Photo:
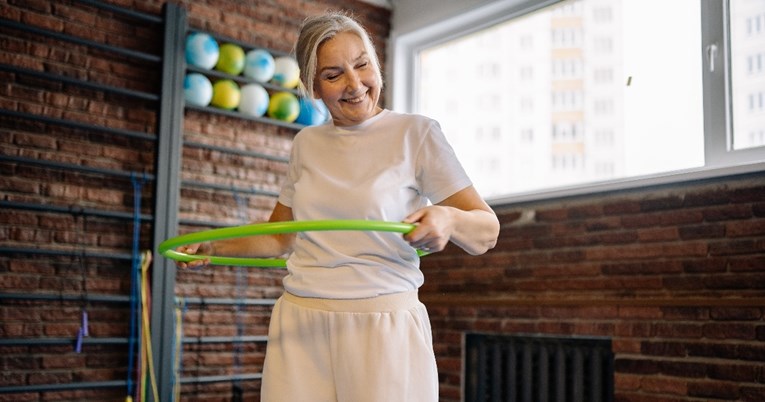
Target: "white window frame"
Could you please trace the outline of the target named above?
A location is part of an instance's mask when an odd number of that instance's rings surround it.
[[[490,204],[495,205],[621,190],[746,174],[765,171],[765,147],[748,148],[736,150],[732,149],[732,126],[730,94],[730,54],[726,11],[729,0],[699,0],[701,4],[702,48],[704,64],[702,78],[703,91],[705,166],[701,167],[642,176],[616,179],[590,184],[578,185],[513,194],[489,199]],[[454,17],[449,18],[392,38],[388,79],[389,84],[388,105],[391,109],[407,112],[416,112],[413,106],[417,104],[418,54],[424,49],[472,33],[552,5],[563,0],[497,0]]]

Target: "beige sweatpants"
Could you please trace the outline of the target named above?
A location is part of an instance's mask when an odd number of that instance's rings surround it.
[[[261,391],[261,402],[436,402],[438,398],[438,377],[432,342],[431,328],[426,308],[418,299],[416,291],[364,299],[339,300],[304,298],[285,293],[277,302],[272,313]]]

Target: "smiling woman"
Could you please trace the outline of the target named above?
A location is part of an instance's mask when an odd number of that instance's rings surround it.
[[[355,20],[339,12],[308,18],[303,24],[295,50],[301,73],[301,91],[309,98],[322,100],[332,118],[324,124],[303,128],[293,139],[288,172],[269,222],[351,220],[398,222],[412,229],[402,233],[362,231],[353,234],[319,231],[224,239],[181,247],[184,253],[225,257],[273,257],[288,253],[284,295],[276,302],[271,319],[261,392],[262,401],[336,400],[341,401],[409,401],[432,402],[438,401],[438,380],[428,313],[416,294],[424,281],[416,249],[439,252],[451,242],[473,255],[485,253],[496,244],[500,226],[494,212],[477,193],[436,121],[424,116],[392,112],[379,106],[382,82],[380,67],[368,34]],[[209,258],[178,263],[181,267],[205,265]]]

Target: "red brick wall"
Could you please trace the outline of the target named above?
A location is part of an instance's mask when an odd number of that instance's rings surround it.
[[[0,253],[0,292],[40,295],[128,295],[132,228],[131,219],[118,219],[85,213],[81,210],[125,213],[129,218],[133,211],[132,185],[129,178],[87,173],[38,165],[0,161],[0,201],[52,209],[0,208],[0,242],[4,248],[41,248],[75,253],[61,256],[31,253]],[[0,117],[0,152],[1,156],[119,171],[153,173],[154,151],[153,142],[5,116]],[[153,134],[158,120],[152,102],[137,100],[5,70],[0,71],[0,109],[149,134]],[[54,74],[149,93],[159,88],[160,76],[155,66],[84,46],[4,27],[0,29],[0,61],[1,65]],[[127,345],[85,345],[82,353],[75,353],[74,343],[0,346],[0,387],[125,380]],[[80,327],[81,309],[88,309],[89,331],[92,338],[127,338],[129,311],[124,303],[42,300],[5,300],[0,301],[0,336],[4,339],[74,339]],[[0,11],[4,19],[57,32],[156,54],[160,53],[161,32],[92,8],[66,1],[0,1]],[[112,389],[0,394],[0,401],[77,400],[124,400],[125,389]],[[150,187],[144,188],[142,213],[150,215],[153,193]],[[125,256],[129,259],[77,256],[84,251]],[[143,248],[150,248],[151,226],[142,227]]]
[[[0,200],[28,205],[61,207],[60,211],[11,208],[0,209],[0,243],[12,249],[37,248],[72,251],[73,257],[8,251],[0,254],[0,293],[129,295],[130,287],[130,260],[75,256],[82,250],[127,255],[131,253],[132,220],[78,214],[82,208],[133,214],[133,189],[129,178],[118,178],[5,160],[0,161]],[[185,111],[183,140],[261,153],[266,157],[241,156],[187,145],[183,151],[181,179],[277,192],[286,168],[285,161],[295,131],[266,124],[195,111]],[[385,55],[391,12],[355,0],[283,1],[192,0],[177,2],[187,9],[189,26],[251,45],[289,53],[301,21],[309,15],[332,9],[346,9],[356,14],[374,35],[381,58]],[[0,156],[152,174],[157,156],[154,140],[131,139],[0,115]],[[0,70],[0,109],[66,119],[77,122],[155,134],[157,123],[156,104]],[[84,46],[4,27],[0,29],[0,64],[142,91],[159,92],[162,69],[150,62],[140,62]],[[126,379],[127,346],[123,345],[86,345],[81,354],[74,353],[72,345],[0,346],[0,387]],[[162,29],[68,0],[0,0],[3,19],[158,55],[162,53]],[[9,339],[74,338],[80,326],[81,301],[35,301],[3,299],[0,303],[0,338]],[[238,282],[236,269],[218,268],[177,274],[176,294],[183,297],[226,298],[271,298],[279,295],[282,271],[248,270],[243,284]],[[182,187],[179,219],[229,225],[242,223],[242,214],[249,220],[265,220],[275,200],[272,196],[237,194],[247,205],[241,210],[232,191]],[[182,328],[186,337],[236,336],[240,319],[245,335],[264,335],[267,329],[269,306],[243,306],[239,319],[234,306],[188,304]],[[246,343],[238,354],[230,343],[194,343],[183,345],[183,377],[234,374],[234,356],[239,354],[243,374],[260,372],[264,343]],[[88,303],[91,338],[127,337],[129,311],[123,303]],[[78,400],[99,401],[124,401],[125,389],[107,389],[1,394],[0,401]],[[183,401],[230,401],[230,382],[183,385]],[[164,0],[107,0],[111,4],[159,16]],[[151,183],[143,188],[143,214],[153,214],[154,192]],[[152,249],[152,226],[144,221],[141,232],[141,249]],[[246,399],[258,398],[259,381],[243,381]],[[205,226],[186,224],[178,228],[182,232],[202,230]]]
[[[430,309],[441,376],[442,401],[460,401],[461,345],[464,332],[597,336],[612,337],[615,360],[616,401],[683,401],[712,400],[765,401],[765,173],[749,177],[717,179],[704,182],[499,207],[502,229],[498,246],[483,257],[469,257],[454,249],[423,259],[426,283],[420,294]]]

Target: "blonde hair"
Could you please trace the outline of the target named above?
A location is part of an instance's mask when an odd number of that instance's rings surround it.
[[[319,46],[326,41],[343,32],[351,32],[355,34],[361,39],[371,61],[375,67],[378,78],[382,83],[380,62],[373,44],[365,28],[350,16],[342,12],[332,12],[318,16],[310,17],[303,22],[298,39],[296,43],[294,53],[300,69],[300,80],[299,89],[302,95],[309,99],[314,99],[314,86],[317,67],[317,55]]]

